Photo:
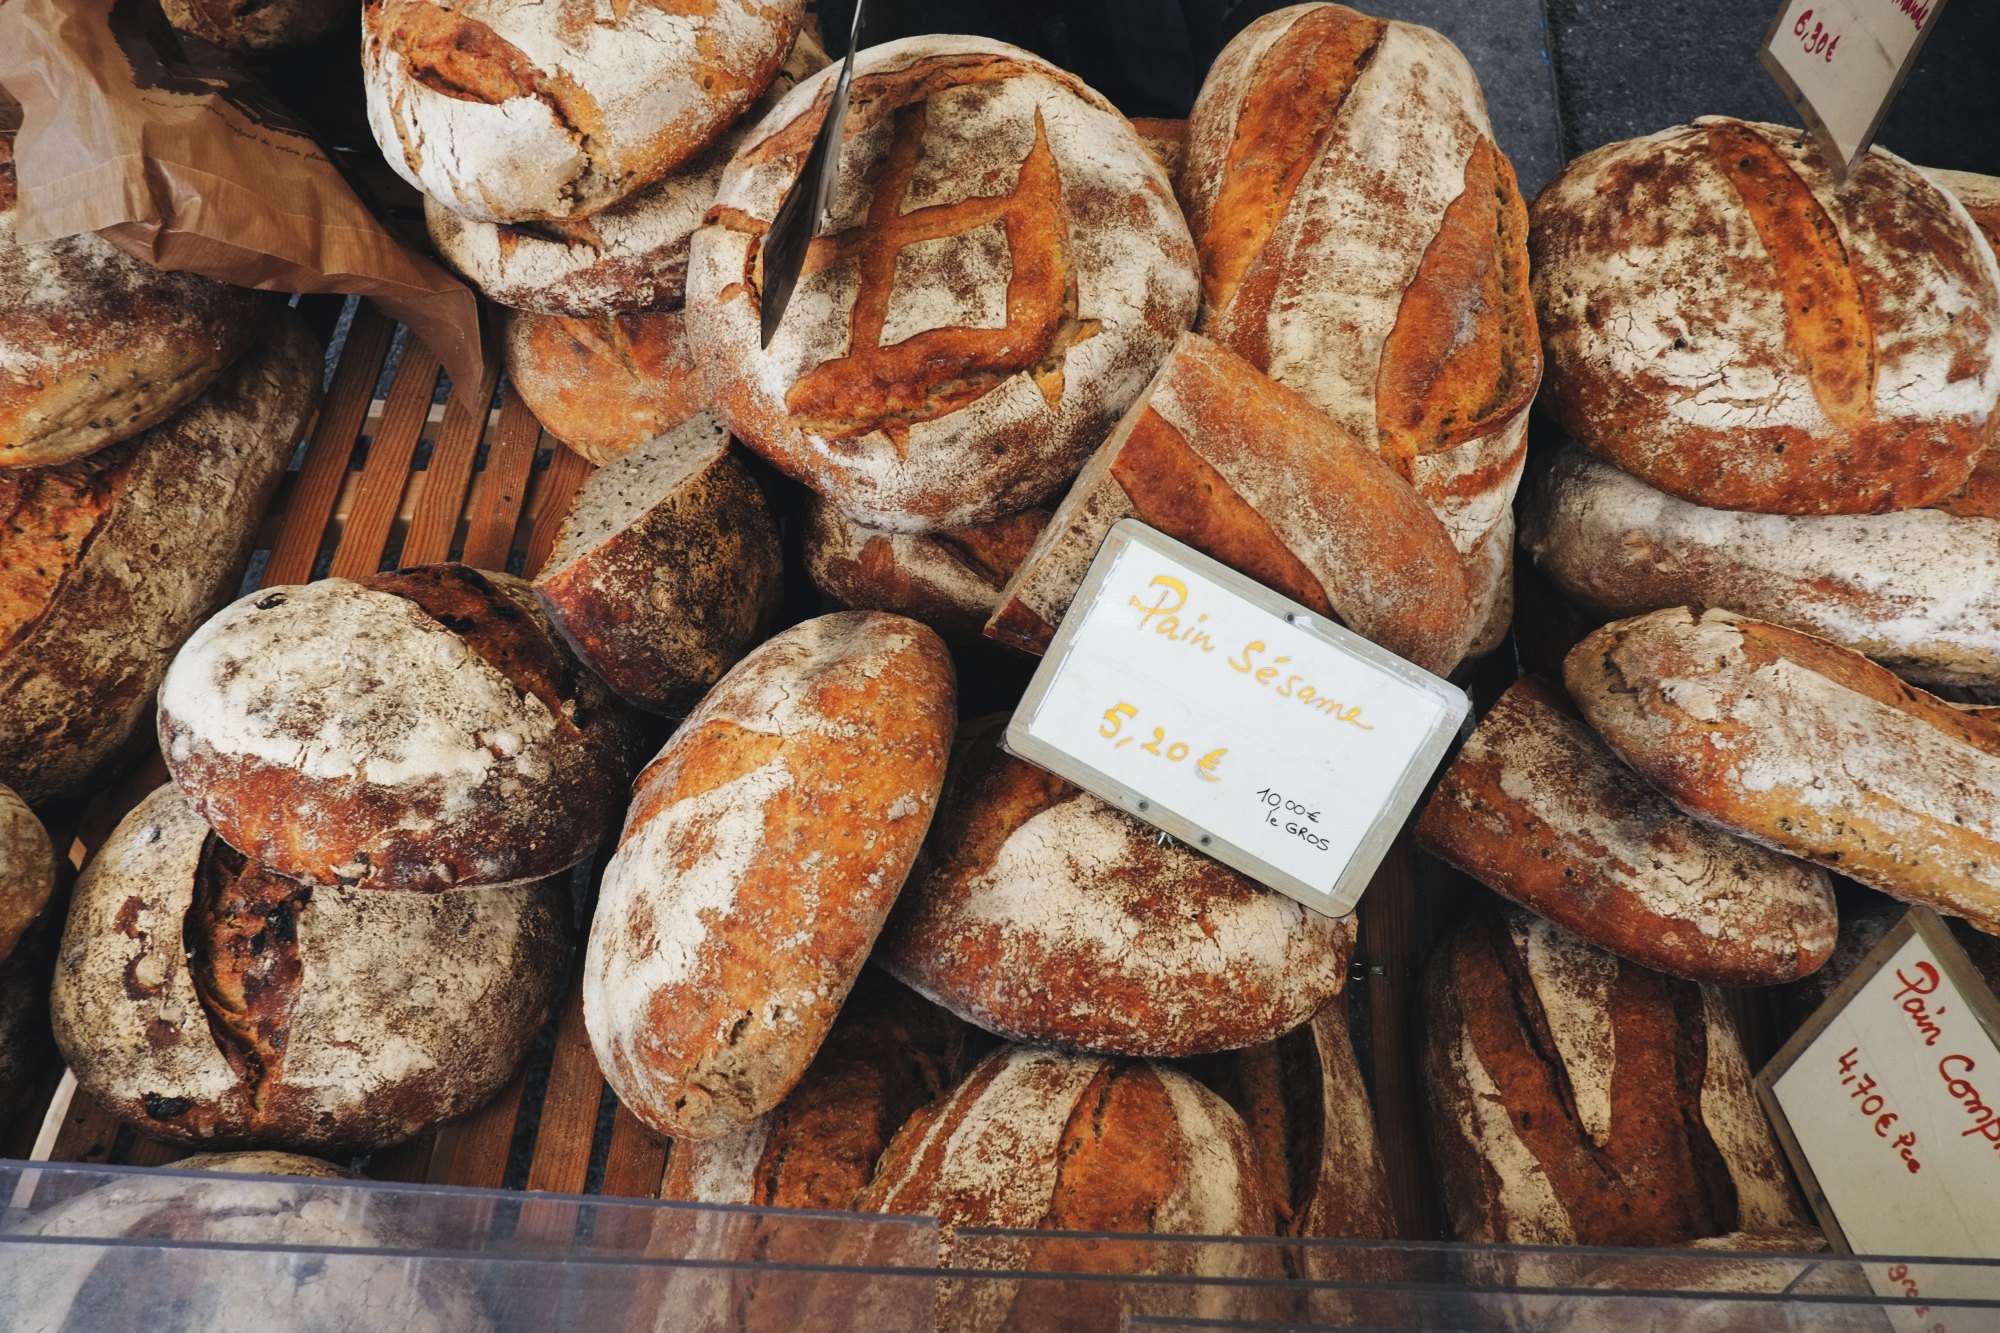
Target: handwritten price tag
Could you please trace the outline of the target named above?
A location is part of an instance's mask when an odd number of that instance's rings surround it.
[[[1258,880],[1332,916],[1351,911],[1470,707],[1460,690],[1134,519],[1117,523],[1098,555],[1007,731],[1007,747]]]
[[[1943,0],[1786,0],[1766,37],[1760,58],[1821,143],[1828,160],[1841,176],[1866,152],[1943,4]]]

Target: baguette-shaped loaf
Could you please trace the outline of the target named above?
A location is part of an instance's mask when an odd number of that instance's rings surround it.
[[[2000,721],[1952,707],[1851,651],[1799,632],[1724,611],[1675,608],[1613,623],[1577,644],[1564,663],[1569,691],[1586,717],[1626,762],[1691,814],[1767,845],[1817,863],[1897,897],[1961,917],[1990,932],[2000,932]]]
[[[1616,757],[1556,689],[1525,678],[1502,695],[1440,778],[1415,830],[1420,844],[1502,895],[1619,956],[1677,977],[1735,985],[1777,984],[1796,980],[1823,965],[1834,947],[1838,921],[1831,883],[1825,873],[1686,816]]]
[[[778,1105],[804,1074],[865,962],[928,830],[944,776],[954,722],[954,678],[948,651],[933,632],[906,618],[871,612],[844,612],[795,625],[755,650],[712,690],[638,779],[619,847],[605,869],[583,974],[584,1017],[600,1067],[627,1108],[662,1133],[698,1140],[733,1134]]]
[[[587,318],[516,312],[506,318],[503,347],[508,377],[525,404],[545,428],[586,460],[602,466],[704,412],[707,398],[686,342],[684,323],[679,312]]]
[[[927,624],[953,643],[978,642],[1008,580],[1050,520],[1049,510],[1031,509],[971,528],[922,534],[885,532],[857,524],[833,505],[815,496],[808,504],[805,525],[805,561],[809,575],[824,594],[845,607],[897,612]]]
[[[1673,497],[1571,444],[1540,477],[1524,508],[1523,542],[1540,568],[1578,602],[1602,616],[1622,617],[1674,606],[1722,607],[1814,634],[1866,655],[1907,679],[1938,684],[2000,683],[2000,517],[1965,517],[1939,508],[1876,515],[1773,515],[1707,508]]]
[[[1623,962],[1540,918],[1497,905],[1474,911],[1440,944],[1424,979],[1422,1060],[1435,1161],[1453,1233],[1459,1241],[1598,1246],[1665,1246],[1727,1232],[1805,1226],[1803,1207],[1752,1089],[1750,1072],[1721,992]]]
[[[0,784],[0,964],[6,960],[31,923],[40,915],[54,891],[57,866],[47,830],[22,799],[9,788]]]
[[[1959,489],[1992,439],[2000,396],[2000,267],[1962,205],[1901,160],[1876,147],[1837,185],[1812,137],[1779,126],[1708,117],[1643,138],[1609,145],[1575,160],[1534,202],[1534,286],[1548,358],[1548,401],[1569,433],[1608,460],[1681,499],[1712,507],[1774,513],[1876,513],[1935,504]]]
[[[1485,615],[1468,590],[1465,568],[1445,528],[1402,477],[1336,423],[1241,359],[1197,335],[1184,335],[1146,389],[1090,461],[1009,583],[986,633],[1036,654],[1045,649],[1105,537],[1118,519],[1136,517],[1433,672],[1449,672],[1465,654]]]

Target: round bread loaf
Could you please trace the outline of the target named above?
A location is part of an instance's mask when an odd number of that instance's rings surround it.
[[[285,314],[258,349],[237,360],[193,405],[138,438],[60,466],[0,471],[0,779],[32,804],[80,792],[119,755],[146,718],[172,655],[202,617],[235,592],[258,528],[320,393],[322,351],[297,317]]]
[[[362,57],[370,126],[391,167],[419,190],[455,212],[490,222],[588,217],[669,173],[710,145],[763,94],[783,62],[800,27],[804,0],[716,0],[699,6],[603,5],[591,0],[365,0]]]
[[[1784,127],[1706,118],[1650,136],[1607,146],[1577,159],[1537,198],[1533,211],[1534,287],[1549,364],[1547,400],[1571,435],[1611,462],[1679,498],[1714,508],[1805,514],[1878,513],[1933,504],[1959,490],[1992,439],[2000,396],[2000,267],[1961,204],[1898,158],[1876,147],[1837,185],[1812,137]]]
[[[1031,509],[970,528],[925,534],[887,533],[858,524],[827,501],[814,496],[807,504],[803,553],[810,578],[826,596],[845,607],[896,612],[924,622],[954,644],[977,643],[1007,581],[1049,521],[1049,510]]]
[[[1354,943],[1353,919],[1325,917],[1180,843],[1162,843],[1156,829],[999,748],[1004,717],[968,726],[936,832],[877,952],[878,961],[907,984],[974,1024],[1008,1037],[1112,1054],[1160,1057],[1196,1055],[1269,1041],[1294,1029],[1342,991]]]
[[[782,553],[764,497],[715,418],[703,414],[596,471],[581,487],[534,589],[543,607],[576,654],[626,700],[657,712],[677,712],[722,677],[775,618],[782,592]]]
[[[677,312],[587,319],[513,312],[506,319],[503,346],[507,374],[523,402],[547,430],[592,464],[606,465],[645,442],[666,434],[706,410],[706,395],[688,348],[682,316]]]
[[[937,635],[904,617],[849,611],[805,622],[777,635],[749,655],[709,693],[637,781],[618,850],[605,867],[583,974],[584,1019],[601,1069],[629,1111],[664,1134],[698,1140],[732,1135],[779,1104],[804,1074],[859,974],[931,824],[955,720],[953,670]]]
[[[611,694],[575,664],[549,627],[527,583],[459,565],[431,565],[360,580],[331,579],[255,592],[221,611],[190,638],[167,673],[160,692],[159,741],[173,778],[226,843],[282,875],[313,883],[416,892],[491,885],[553,876],[588,856],[614,821],[626,766],[628,738]]]
[[[1500,697],[1439,779],[1415,829],[1420,844],[1497,892],[1619,956],[1677,977],[1735,985],[1769,985],[1793,981],[1818,969],[1832,953],[1839,922],[1827,874],[1686,816],[1630,769],[1579,719],[1560,692],[1533,679],[1520,680]]]
[[[358,0],[161,0],[161,7],[169,22],[180,31],[231,51],[256,52],[311,43],[356,20],[360,7]]]
[[[52,1005],[56,1037],[81,1089],[146,1135],[209,1145],[272,1145],[323,1153],[364,1152],[406,1140],[481,1106],[511,1078],[550,1009],[566,970],[568,893],[561,879],[444,894],[388,894],[336,885],[308,886],[249,863],[212,834],[178,789],[166,784],[147,797],[122,821],[79,878],[63,939]]]
[[[56,886],[56,861],[47,831],[26,804],[10,789],[0,784],[0,963],[7,959],[31,923],[41,914]]]
[[[205,1171],[231,1175],[280,1176],[326,1179],[358,1179],[358,1174],[314,1157],[278,1151],[252,1150],[226,1153],[199,1153],[178,1159],[170,1165],[173,1171]]]
[[[1056,492],[1115,423],[1194,315],[1199,294],[1192,247],[1163,172],[1118,111],[1076,79],[1017,48],[978,38],[928,36],[874,46],[858,56],[827,228],[812,244],[785,317],[768,349],[761,347],[762,242],[782,199],[801,171],[835,81],[831,68],[798,86],[758,125],[724,174],[713,211],[692,242],[688,287],[689,334],[716,407],[739,438],[867,526],[909,532],[972,526],[1034,505]]]
[[[1723,607],[1811,633],[1862,653],[1911,680],[1956,684],[2000,683],[2000,517],[1961,517],[1937,508],[1878,515],[1769,515],[1711,509],[1673,498],[1571,444],[1539,480],[1527,505],[1524,541],[1539,566],[1574,599],[1601,616],[1621,617],[1681,605]]]
[[[1486,1243],[1606,1246],[1665,1246],[1731,1231],[1805,1226],[1804,1211],[1758,1102],[1733,1022],[1720,992],[1623,962],[1536,916],[1496,905],[1470,913],[1439,946],[1428,967],[1424,987],[1422,1063],[1435,1165],[1455,1238]]]
[[[714,200],[719,181],[737,146],[787,91],[829,63],[823,49],[802,30],[785,63],[758,104],[711,146],[661,179],[587,218],[514,224],[488,222],[467,217],[426,196],[425,217],[431,240],[445,261],[492,300],[521,311],[585,318],[679,310],[684,301],[690,237]]]
[[[1954,708],[1848,650],[1798,632],[1724,611],[1676,608],[1610,624],[1576,645],[1564,663],[1568,689],[1585,716],[1621,757],[1685,811],[1743,836],[1824,866],[1897,897],[1961,917],[1990,932],[2000,932],[2000,721]]]

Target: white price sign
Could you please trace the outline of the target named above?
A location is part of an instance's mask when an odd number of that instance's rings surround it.
[[[1134,519],[1111,529],[1006,733],[1007,748],[1318,911],[1339,916],[1352,909],[1470,708],[1464,693],[1448,683]]]
[[[2000,1006],[1940,919],[1919,907],[1901,920],[1759,1076],[1758,1087],[1831,1241],[1857,1255],[2000,1260]],[[1897,1329],[1932,1330],[1991,1326],[1966,1322],[1991,1315],[1932,1307],[1924,1302],[2000,1300],[2000,1272],[1989,1266],[1870,1260],[1860,1265],[1876,1292],[1899,1302],[1883,1307]]]
[[[1881,121],[1943,6],[1944,0],[1787,0],[1766,36],[1760,58],[1821,143],[1830,164],[1842,178],[1872,143]]]

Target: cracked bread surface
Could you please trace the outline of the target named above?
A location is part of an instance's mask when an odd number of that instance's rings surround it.
[[[705,412],[707,397],[686,340],[684,321],[679,312],[582,318],[515,311],[508,314],[503,333],[503,350],[508,379],[541,425],[587,461],[602,467]]]

